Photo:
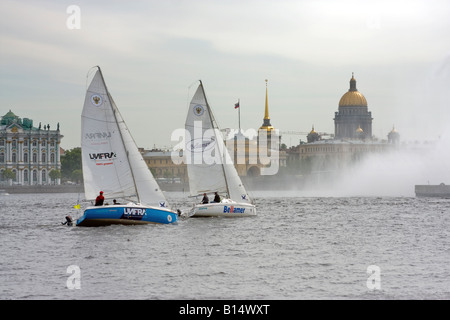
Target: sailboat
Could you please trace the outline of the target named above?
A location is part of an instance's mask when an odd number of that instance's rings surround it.
[[[96,66],[97,70],[87,90],[81,120],[81,136],[82,162],[85,197],[87,201],[94,201],[101,190],[105,199],[104,205],[98,206],[88,206],[81,217],[76,222],[76,226],[102,226],[114,224],[146,224],[150,223],[167,224],[176,222],[178,218],[177,212],[168,208],[168,203],[145,162],[127,126],[106,86],[100,67]],[[124,204],[112,204],[113,199],[120,199]]]
[[[206,194],[211,196],[216,192],[221,198],[219,202],[200,203],[194,204],[188,216],[197,217],[209,217],[218,216],[233,217],[256,216],[256,208],[249,196],[237,172],[226,148],[218,126],[206,97],[203,85],[201,81],[190,103],[185,125],[186,159],[190,190],[190,195],[194,197]]]

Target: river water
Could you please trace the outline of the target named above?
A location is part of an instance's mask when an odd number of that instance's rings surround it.
[[[402,197],[302,197],[296,192],[280,195],[275,192],[254,193],[259,216],[247,218],[193,218],[181,220],[175,225],[115,226],[93,228],[69,227],[60,225],[66,215],[76,216],[81,210],[71,209],[78,199],[78,194],[16,194],[0,196],[0,299],[243,299],[450,299],[450,199]],[[186,194],[173,192],[166,195],[173,206],[184,211],[191,206]]]

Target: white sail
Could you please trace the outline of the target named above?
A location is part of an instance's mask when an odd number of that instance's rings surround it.
[[[242,202],[250,202],[250,200],[225,146],[217,124],[215,120],[211,109],[207,101],[202,83],[200,83],[191,101],[186,119],[185,128],[188,135],[186,138],[186,151],[188,175],[191,195],[194,196],[204,193],[218,192],[227,195],[231,200]]]
[[[149,205],[159,206],[162,204],[169,205],[142,157],[123,119],[106,87],[100,68],[96,73],[87,91],[82,114],[82,135],[81,139],[82,149],[82,159],[85,194],[87,200],[95,199],[99,191],[103,191],[106,198],[123,198]]]

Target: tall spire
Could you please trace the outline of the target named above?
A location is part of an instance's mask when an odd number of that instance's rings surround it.
[[[267,84],[268,80],[267,79],[265,80],[266,84],[266,88],[265,107],[265,115],[263,120],[263,124],[260,128],[260,129],[264,129],[268,131],[270,131],[274,129],[271,124],[270,121],[268,105],[268,95]]]
[[[269,114],[268,103],[268,93],[267,84],[268,80],[267,79],[265,80],[266,84],[266,89],[265,106],[265,115],[264,120],[270,120]]]

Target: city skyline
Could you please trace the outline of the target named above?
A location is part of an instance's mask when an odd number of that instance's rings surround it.
[[[352,71],[358,83],[358,89],[366,98],[373,117],[373,136],[384,140],[394,124],[404,140],[434,140],[447,133],[450,75],[450,44],[445,40],[450,26],[450,4],[444,1],[397,1],[393,3],[386,1],[234,1],[191,1],[143,1],[135,2],[113,1],[105,5],[99,2],[3,1],[0,5],[1,28],[0,37],[2,116],[10,110],[20,117],[33,119],[34,123],[50,124],[53,129],[60,122],[64,150],[80,146],[80,121],[89,70],[94,64],[102,67],[107,85],[139,146],[147,149],[177,145],[170,138],[172,131],[183,127],[189,101],[199,79],[203,80],[209,101],[222,128],[238,128],[238,111],[233,107],[239,100],[242,129],[260,128],[264,116],[265,96],[265,79],[268,79],[268,101],[272,125],[281,131],[310,132],[312,125],[319,132],[334,133],[333,115],[338,109],[338,101],[348,89]],[[283,135],[282,144],[295,145],[306,137]]]

